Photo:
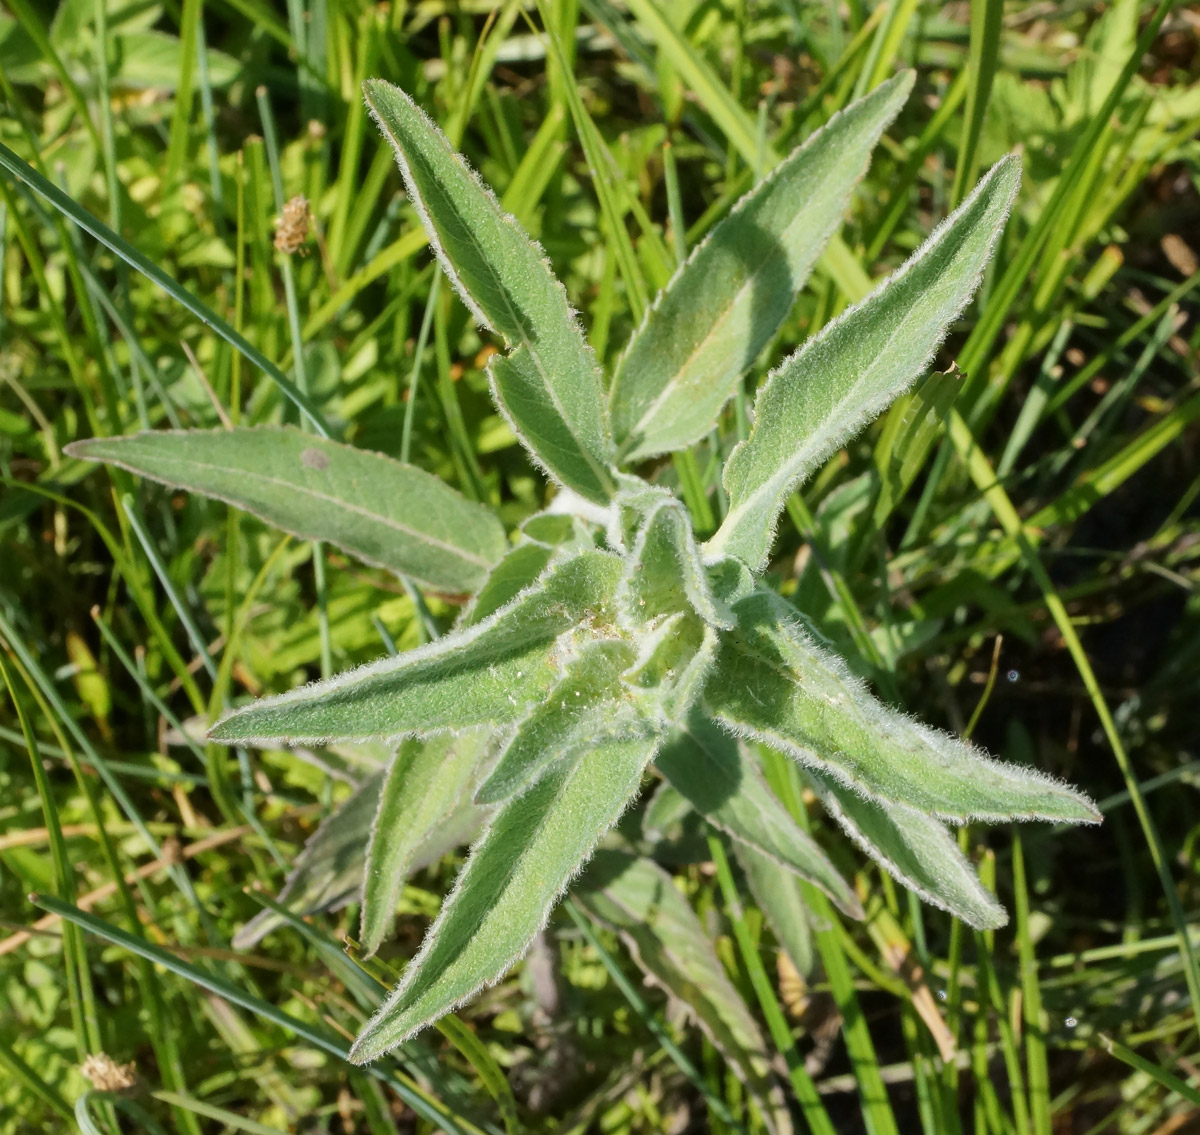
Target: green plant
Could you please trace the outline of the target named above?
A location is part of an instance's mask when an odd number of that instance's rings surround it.
[[[400,886],[429,841],[486,810],[486,822],[460,878],[399,986],[361,1033],[351,1055],[364,1062],[382,1054],[507,972],[545,923],[553,904],[638,793],[650,762],[689,804],[740,845],[818,886],[846,913],[861,912],[855,893],[765,784],[752,741],[794,758],[822,802],[857,844],[912,890],[980,929],[1006,918],[944,826],[976,819],[1098,820],[1087,798],[1029,769],[1000,763],[879,703],[824,644],[802,613],[761,583],[778,517],[799,484],[924,372],[947,329],[973,296],[1019,183],[1020,162],[1004,158],[897,273],[775,369],[757,395],[753,425],[724,464],[728,507],[714,535],[701,545],[683,502],[628,467],[701,440],[781,321],[837,225],[876,143],[912,87],[906,74],[889,81],[830,121],[746,196],[677,271],[634,334],[608,387],[548,262],[413,102],[390,84],[367,82],[367,101],[389,143],[444,271],[478,321],[505,342],[488,367],[494,399],[515,433],[560,490],[548,509],[523,523],[511,547],[496,516],[421,470],[314,435],[276,427],[148,434],[76,443],[71,452],[233,503],[296,535],[330,542],[441,594],[472,596],[453,633],[421,648],[234,711],[212,727],[211,738],[229,744],[322,744],[337,740],[401,739],[393,758],[366,780],[309,844],[283,899],[306,908],[352,892],[362,876],[362,939],[368,954],[385,938]]]

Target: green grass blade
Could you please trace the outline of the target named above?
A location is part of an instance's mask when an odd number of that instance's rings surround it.
[[[245,992],[243,988],[196,966],[162,948],[135,937],[90,913],[50,896],[37,894],[29,896],[31,902],[92,934],[147,960],[235,1004],[299,1037],[316,1048],[340,1060],[346,1060],[347,1052],[337,1035],[301,1020]],[[373,1068],[367,1072],[385,1081],[415,1113],[435,1125],[458,1135],[474,1135],[477,1129],[452,1115],[438,1101],[432,1101],[422,1092],[411,1087],[385,1069]]]
[[[316,406],[287,379],[280,369],[231,326],[147,257],[94,217],[5,146],[0,143],[0,168],[40,194],[65,216],[154,283],[259,368],[304,415],[321,436],[329,436],[329,430]]]

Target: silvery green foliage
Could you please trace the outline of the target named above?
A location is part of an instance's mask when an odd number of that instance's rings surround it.
[[[407,190],[445,271],[480,324],[503,342],[489,369],[494,399],[524,446],[561,490],[552,510],[528,519],[509,544],[492,514],[414,468],[284,429],[156,435],[84,443],[74,452],[235,503],[296,534],[328,541],[444,593],[473,595],[452,634],[421,648],[233,711],[211,730],[224,743],[304,745],[385,738],[399,744],[390,764],[368,777],[307,847],[284,896],[302,910],[321,909],[361,892],[363,944],[372,952],[388,933],[401,883],[441,834],[476,829],[467,865],[399,985],[363,1030],[351,1054],[361,1062],[380,1056],[506,973],[546,922],[552,907],[638,793],[652,763],[667,782],[654,804],[694,809],[731,840],[751,887],[801,965],[811,953],[795,880],[810,880],[851,916],[862,912],[853,890],[768,788],[751,746],[764,743],[798,762],[826,809],[866,853],[922,897],[980,928],[1005,921],[945,826],[977,819],[1098,820],[1088,799],[1036,772],[1004,764],[877,701],[791,605],[758,582],[785,499],[843,442],[923,374],[947,329],[972,297],[1019,185],[1019,161],[1004,158],[900,270],[774,370],[758,394],[754,426],[724,468],[731,508],[718,532],[701,546],[681,500],[632,472],[630,462],[687,445],[707,432],[758,352],[785,319],[793,297],[841,217],[873,147],[912,86],[902,75],[835,117],[736,206],[677,272],[623,352],[610,390],[546,258],[407,95],[380,81],[366,84],[367,103],[396,154]],[[696,954],[692,974],[670,969],[637,911],[656,892],[671,898],[669,879],[649,863],[605,853],[607,868],[580,892],[590,907],[629,938],[659,982],[687,984],[713,960]],[[700,1014],[729,1057],[762,1072],[755,1025],[714,985]],[[682,907],[655,905],[658,920],[695,929]],[[272,924],[247,927],[246,942]]]

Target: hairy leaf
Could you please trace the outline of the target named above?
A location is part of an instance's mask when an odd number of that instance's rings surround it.
[[[633,462],[690,445],[708,432],[739,379],[784,320],[822,249],[841,223],[853,189],[867,169],[872,149],[911,91],[913,76],[910,71],[893,79],[839,113],[752,189],[694,250],[656,300],[619,363],[610,394],[610,409],[618,450],[624,460]]]
[[[767,784],[760,771],[736,740],[697,713],[662,746],[654,763],[672,785],[716,827],[770,859],[775,864],[809,880],[821,888],[845,913],[860,919],[863,912],[856,895],[812,838],[801,830]]]
[[[724,628],[732,626],[731,613],[714,597],[696,545],[691,525],[682,503],[669,494],[657,493],[643,499],[648,502],[638,514],[640,522],[633,545],[628,554],[626,572],[619,593],[620,603],[634,626],[691,609],[710,626]]]
[[[225,430],[155,431],[119,438],[97,438],[74,443],[66,448],[72,456],[114,464],[157,481],[230,503],[293,535],[330,542],[367,562],[407,576],[434,589],[450,593],[471,593],[478,589],[506,550],[505,530],[489,508],[467,500],[435,476],[377,453],[351,447],[288,428],[256,427]]]
[[[529,542],[516,546],[498,563],[471,603],[463,612],[460,625],[465,627],[477,624],[503,607],[532,585],[548,566],[553,555],[553,550],[541,544]]]
[[[1020,160],[1011,156],[998,162],[959,209],[940,225],[916,253],[878,289],[831,324],[771,374],[755,400],[755,423],[748,438],[735,448],[725,466],[724,483],[730,497],[730,510],[709,546],[710,551],[736,555],[757,571],[767,559],[776,521],[788,495],[830,455],[921,376],[948,329],[975,292],[1020,182]]]
[[[227,743],[317,743],[334,738],[394,736],[516,721],[538,700],[543,699],[558,677],[559,664],[554,641],[586,618],[599,627],[612,620],[610,605],[621,567],[618,557],[592,551],[553,566],[536,585],[479,624],[447,636],[424,647],[253,704],[222,719],[211,731],[212,739]]]
[[[684,895],[675,886],[670,876],[652,861],[606,847],[598,851],[586,872],[572,890],[573,897],[596,919],[619,933],[633,957],[649,978],[696,1018],[702,1029],[758,1099],[773,1130],[790,1130],[790,1120],[770,1073],[769,1050],[755,1020],[736,988],[732,985],[707,933]]]
[[[390,931],[401,887],[412,871],[413,860],[424,842],[454,810],[472,780],[488,740],[487,731],[475,731],[466,734],[425,739],[409,738],[402,742],[383,780],[366,854],[361,917],[361,940],[365,957],[374,954]]]
[[[523,790],[556,763],[576,755],[583,746],[646,737],[654,730],[620,679],[633,657],[633,647],[622,640],[601,639],[583,643],[578,654],[567,662],[561,680],[521,723],[492,771],[476,793],[477,804],[496,804]]]
[[[351,1051],[350,1059],[362,1063],[382,1055],[487,985],[499,980],[523,954],[544,924],[555,901],[639,789],[642,772],[654,753],[654,740],[642,739],[600,743],[553,769],[524,794],[503,805],[473,851],[453,890],[396,990],[364,1028]]]
[[[1000,927],[1008,920],[1005,910],[983,886],[952,835],[935,819],[907,806],[864,798],[825,775],[809,770],[808,774],[825,807],[860,848],[899,881],[929,903],[947,910],[977,929]]]
[[[1039,818],[1071,822],[1096,822],[1100,817],[1086,797],[1034,770],[993,760],[961,740],[923,725],[876,700],[835,656],[819,645],[795,608],[776,595],[761,591],[737,603],[738,630],[727,637],[703,698],[712,714],[734,732],[760,740],[842,783],[853,791],[927,812],[953,822]]]
[[[441,132],[404,92],[381,80],[369,80],[364,86],[367,104],[395,152],[407,188],[443,268],[481,324],[496,331],[514,351],[507,359],[492,362],[493,383],[501,406],[537,461],[561,481],[591,500],[604,502],[613,492],[612,448],[599,369],[561,286],[540,249],[506,213]]]

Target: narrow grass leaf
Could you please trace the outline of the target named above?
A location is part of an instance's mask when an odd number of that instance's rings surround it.
[[[562,286],[554,276],[541,249],[520,228],[450,145],[445,136],[405,93],[385,82],[371,79],[364,86],[368,106],[395,153],[410,196],[446,273],[480,324],[496,331],[514,352],[506,364],[493,364],[493,383],[502,406],[538,461],[559,479],[592,500],[605,501],[613,492],[612,445],[606,416],[600,372]]]
[[[755,424],[748,438],[736,447],[725,467],[724,484],[730,496],[730,512],[709,545],[710,550],[735,555],[757,570],[765,564],[777,520],[788,495],[848,439],[921,376],[951,324],[974,294],[1019,186],[1020,160],[1010,155],[990,170],[961,208],[951,215],[903,266],[861,303],[850,309],[772,373],[755,401]]]
[[[379,788],[378,804],[366,852],[360,934],[364,955],[373,956],[390,931],[399,895],[428,836],[453,813],[472,779],[489,738],[482,730],[464,734],[423,739],[409,738],[402,742]]]
[[[38,192],[65,216],[99,241],[178,302],[264,373],[312,424],[320,435],[329,436],[329,429],[317,407],[255,346],[147,256],[136,249],[27,164],[7,147],[0,143],[0,167]]]
[[[903,805],[867,799],[828,776],[809,770],[808,774],[825,808],[859,847],[900,882],[927,902],[950,912],[976,929],[991,929],[1007,923],[1006,911],[984,887],[956,841],[942,823],[915,809]]]
[[[66,448],[71,456],[110,463],[158,481],[230,503],[295,536],[332,543],[366,562],[395,571],[433,589],[457,595],[476,591],[505,552],[505,529],[489,508],[466,499],[435,476],[385,456],[286,428],[256,427],[221,430],[148,432],[121,438],[97,438],[74,443]]]
[[[767,784],[758,768],[736,739],[696,713],[685,727],[678,730],[655,756],[656,767],[691,804],[715,826],[783,868],[809,880],[822,889],[847,914],[861,919],[863,912],[856,895],[812,838],[801,830]]]
[[[607,847],[599,851],[572,892],[572,898],[596,919],[618,933],[649,981],[665,990],[669,997],[694,1016],[702,1029],[757,1099],[772,1132],[792,1129],[770,1070],[770,1050],[751,1012],[729,978],[713,947],[711,937],[684,896],[664,870],[650,860]]]
[[[552,568],[540,582],[484,621],[412,651],[252,704],[223,718],[211,729],[210,738],[223,743],[319,744],[334,739],[365,739],[500,724],[520,719],[532,703],[542,701],[559,676],[555,640],[585,618],[612,619],[608,609],[621,565],[616,557],[597,552],[581,555]]]
[[[564,766],[546,775],[531,790],[504,805],[476,845],[452,892],[397,989],[364,1028],[351,1051],[351,1059],[361,1063],[376,1059],[486,986],[498,981],[525,952],[534,936],[542,929],[555,902],[602,836],[620,816],[637,791],[644,768],[654,754],[654,739],[598,743]]]
[[[747,194],[692,253],[654,303],[619,362],[610,394],[610,409],[618,453],[631,463],[690,445],[706,434],[740,378],[783,322],[824,246],[843,219],[852,191],[865,172],[874,146],[909,94],[913,79],[911,71],[895,78],[833,118]]]
[[[927,727],[875,699],[836,656],[820,646],[794,607],[776,595],[761,591],[737,604],[738,630],[725,638],[714,674],[705,687],[704,698],[711,713],[733,732],[765,742],[804,765],[833,777],[852,791],[891,803],[903,804],[959,824],[974,819],[1045,819],[1081,823],[1101,820],[1088,798],[1034,770],[996,761],[959,739]]]

